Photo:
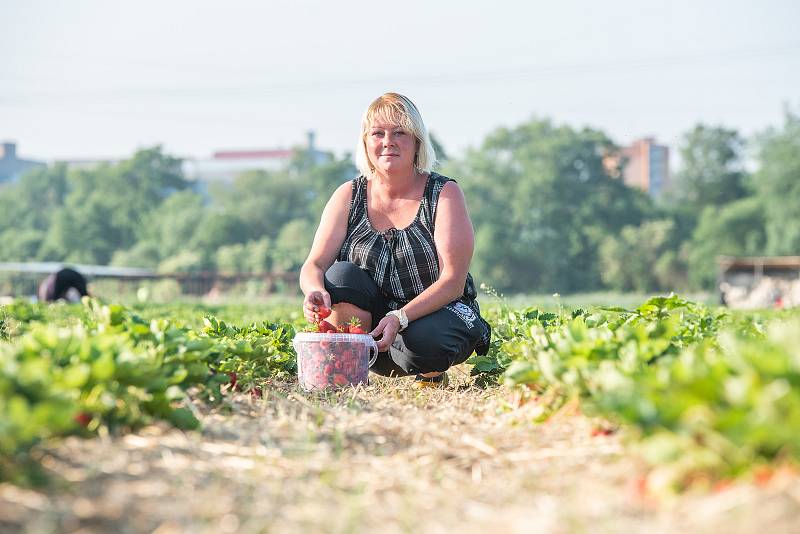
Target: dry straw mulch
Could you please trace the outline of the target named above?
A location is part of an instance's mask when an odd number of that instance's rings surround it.
[[[292,384],[272,384],[263,400],[239,394],[214,410],[198,403],[204,430],[186,433],[158,424],[132,434],[87,440],[69,439],[43,452],[43,463],[55,475],[52,485],[42,491],[0,485],[0,532],[217,532],[566,532],[796,532],[800,523],[800,482],[781,480],[762,488],[741,483],[720,493],[685,495],[665,503],[641,497],[636,482],[643,467],[626,452],[619,436],[591,435],[596,423],[567,410],[547,424],[532,424],[535,405],[514,406],[507,390],[473,388],[467,373],[457,368],[446,390],[415,390],[408,379],[373,378],[372,385],[322,394],[306,394]]]

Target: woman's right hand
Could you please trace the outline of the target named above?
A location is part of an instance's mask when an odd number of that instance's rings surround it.
[[[318,312],[321,307],[331,308],[331,302],[329,293],[325,291],[310,291],[305,297],[303,306],[304,316],[308,321],[314,323],[321,319]]]

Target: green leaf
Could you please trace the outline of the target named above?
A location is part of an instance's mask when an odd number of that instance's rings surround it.
[[[191,430],[199,428],[200,424],[190,410],[186,408],[179,408],[172,410],[168,417],[168,419],[172,424],[181,429],[187,430]]]

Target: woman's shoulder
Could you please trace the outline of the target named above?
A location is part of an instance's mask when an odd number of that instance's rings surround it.
[[[358,185],[358,181],[361,176],[357,177],[342,183],[338,186],[332,195],[331,200],[339,204],[349,204],[353,197],[353,189]]]
[[[430,171],[430,180],[443,184],[449,182],[456,182],[456,179],[441,174],[435,171]]]
[[[435,172],[431,172],[424,207],[425,219],[432,229],[437,216],[437,206],[441,203],[451,206],[454,202],[461,203],[465,202],[463,193],[456,181],[451,178]]]
[[[460,192],[460,188],[456,180],[450,177],[432,171],[430,174],[430,182],[432,186],[432,191],[438,196],[442,194],[451,195],[456,192]]]
[[[360,174],[342,183],[337,187],[337,191],[340,190],[348,189],[352,190],[353,188],[362,187],[366,184],[367,179],[364,175]]]
[[[454,191],[460,191],[460,188],[456,179],[441,174],[431,170],[430,177],[431,190],[440,193]]]
[[[358,174],[349,180],[343,183],[341,187],[349,187],[353,191],[358,191],[366,188],[368,178],[362,174]]]
[[[333,193],[330,198],[329,203],[335,206],[340,212],[351,211],[353,205],[355,200],[363,195],[366,188],[366,179],[363,175],[359,175],[340,184]]]

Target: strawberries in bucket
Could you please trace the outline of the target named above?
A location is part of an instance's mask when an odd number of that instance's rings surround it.
[[[299,384],[306,390],[318,390],[367,383],[369,368],[377,356],[377,345],[372,337],[365,333],[357,319],[337,328],[323,319],[316,323],[317,332],[299,332],[292,341],[297,354]]]

